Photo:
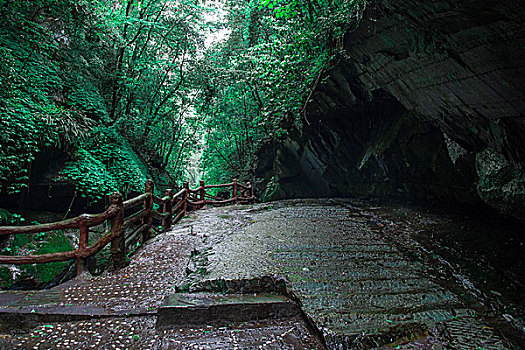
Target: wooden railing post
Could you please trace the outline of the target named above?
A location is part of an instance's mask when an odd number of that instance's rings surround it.
[[[237,197],[238,195],[238,190],[237,179],[233,179],[233,190],[232,194],[234,201],[234,203],[237,203],[238,199]]]
[[[86,262],[89,257],[94,255],[111,243],[111,253],[112,263],[115,268],[123,266],[126,262],[125,236],[123,232],[125,227],[142,220],[142,225],[133,232],[128,239],[133,242],[141,234],[141,242],[146,242],[153,231],[152,226],[153,212],[157,216],[157,212],[153,210],[154,203],[160,203],[158,198],[154,194],[154,184],[152,180],[148,180],[145,185],[145,193],[123,202],[122,197],[118,192],[111,195],[111,204],[103,213],[95,214],[83,214],[75,218],[53,223],[19,227],[5,226],[0,226],[0,237],[13,234],[28,234],[68,229],[79,229],[79,241],[77,250],[49,254],[14,256],[0,255],[0,264],[32,264],[62,261],[77,260],[77,275],[80,275],[86,271]],[[194,193],[200,195],[199,203],[207,203],[213,205],[220,205],[228,203],[249,202],[254,202],[254,185],[249,182],[245,185],[240,184],[234,178],[232,183],[205,186],[204,181],[201,181],[199,190],[190,191],[188,182],[183,182],[183,191],[179,191],[176,198],[182,197],[181,201],[177,201],[176,208],[181,210],[176,217],[177,221],[187,214],[188,205],[196,206]],[[173,223],[174,205],[173,206],[174,196],[172,189],[168,189],[165,196],[162,200],[162,222],[164,229],[169,229]],[[90,247],[89,245],[89,228],[101,224],[108,219],[111,223],[111,234],[106,234]],[[213,200],[206,200],[206,188],[228,188],[233,186],[233,198],[222,200],[217,197]],[[142,204],[144,208],[124,219],[124,210],[136,208]]]
[[[250,201],[254,202],[254,190],[252,185],[251,182],[247,182],[248,190],[248,195],[251,199]]]
[[[78,248],[77,253],[77,277],[86,271],[86,258],[83,256],[84,252],[88,245],[89,232],[89,228],[86,226],[84,221],[80,221],[79,228],[80,231]]]
[[[117,207],[117,212],[110,220],[111,234],[114,238],[111,242],[111,250],[110,248],[112,267],[113,269],[117,269],[126,266],[126,258],[125,237],[123,228],[124,212],[122,195],[118,192],[115,192],[111,194],[110,200],[111,204]]]
[[[184,216],[186,216],[187,210],[188,199],[189,193],[189,182],[187,181],[186,180],[183,184],[183,188],[186,190],[183,196],[183,202],[182,209],[184,213]]]
[[[200,180],[200,199],[201,201],[205,201],[205,187],[204,189],[205,184],[204,180]],[[203,207],[205,203],[203,203],[202,205],[201,203],[201,208]]]
[[[153,212],[153,205],[154,183],[152,179],[148,179],[145,184],[145,193],[151,194],[144,201],[144,209],[151,211],[148,215],[144,217],[142,223],[147,225],[147,228],[143,231],[142,238],[142,243],[146,242],[150,238],[151,234],[152,218]]]
[[[167,216],[163,218],[162,222],[163,230],[167,231],[171,228],[172,222],[173,198],[173,194],[174,194],[172,189],[167,189],[165,192],[165,196],[168,197],[163,203],[163,207],[162,211],[163,213],[167,213]]]

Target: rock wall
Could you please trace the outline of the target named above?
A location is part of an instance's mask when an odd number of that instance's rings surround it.
[[[525,8],[517,2],[456,0],[408,0],[403,2],[385,1],[371,1],[360,25],[345,37],[345,50],[339,56],[325,83],[317,87],[309,104],[304,127],[279,144],[267,145],[260,153],[257,173],[266,187],[265,198],[332,196],[370,196],[433,200],[455,200],[468,203],[483,203],[525,220],[525,25]]]
[[[68,216],[74,216],[84,213],[100,213],[107,208],[107,199],[94,200],[75,194],[75,185],[60,179],[60,173],[71,156],[62,148],[49,147],[42,150],[36,157],[31,164],[29,176],[29,185],[17,193],[0,196],[0,208],[5,208],[13,212],[22,214],[28,211],[60,213],[64,214],[69,211]],[[159,169],[144,161],[137,153],[137,160],[146,171],[146,176],[155,182],[155,192],[160,195],[175,182],[165,168]],[[142,193],[142,189],[125,194],[130,198]]]

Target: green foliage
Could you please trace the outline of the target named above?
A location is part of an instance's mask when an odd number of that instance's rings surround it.
[[[341,48],[343,34],[359,19],[365,0],[225,0],[226,20],[218,24],[228,29],[228,39],[206,49],[202,45],[201,33],[213,24],[203,21],[209,10],[191,0],[114,1],[110,0],[38,0],[2,2],[5,20],[0,23],[0,189],[2,195],[19,192],[29,184],[31,164],[42,150],[49,147],[62,148],[70,158],[59,176],[73,184],[81,195],[96,199],[114,190],[126,192],[138,188],[148,172],[143,165],[169,172],[173,178],[180,177],[191,155],[202,153],[202,165],[208,182],[226,182],[232,177],[249,178],[253,171],[255,154],[263,142],[282,138],[293,128],[300,128],[309,94],[322,80],[323,72]]]
[[[228,24],[231,32],[227,40],[207,50],[201,64],[200,84],[202,88],[197,111],[206,116],[206,145],[203,156],[203,165],[208,181],[221,182],[227,177],[249,178],[253,170],[254,155],[263,142],[282,138],[293,128],[301,128],[308,97],[313,89],[322,81],[323,74],[336,54],[342,49],[343,36],[351,25],[355,25],[360,17],[365,4],[364,0],[323,1],[319,0],[248,0],[237,2],[229,2]]]
[[[14,282],[13,275],[12,271],[6,266],[0,266],[0,288],[4,289],[8,289],[11,288]]]
[[[0,24],[0,166],[0,195],[16,193],[29,185],[31,164],[42,150],[49,147],[62,148],[71,158],[62,172],[63,178],[75,185],[82,195],[95,199],[117,188],[125,192],[135,188],[147,173],[142,164],[179,174],[195,140],[195,121],[187,114],[192,80],[190,74],[198,42],[200,17],[204,9],[187,0],[153,0],[145,2],[130,0],[115,2],[111,0],[39,0],[2,2],[4,20]]]
[[[272,198],[272,197],[278,189],[279,183],[275,176],[272,176],[272,177],[268,183],[264,192],[262,196],[261,195],[261,200],[264,201]]]
[[[35,235],[36,247],[35,254],[43,254],[59,252],[64,252],[74,250],[74,248],[69,240],[62,231],[53,231],[40,236]],[[66,261],[64,262],[55,262],[44,264],[38,264],[25,266],[25,270],[30,274],[36,277],[38,281],[44,285],[54,280],[71,262]]]
[[[4,5],[6,20],[0,24],[0,50],[3,58],[0,63],[0,179],[2,186],[0,190],[2,195],[19,192],[22,188],[28,186],[29,170],[32,162],[42,149],[52,146],[65,146],[81,136],[89,124],[82,113],[66,107],[64,103],[60,103],[64,80],[68,78],[69,73],[63,71],[57,56],[59,52],[58,44],[54,39],[53,27],[46,26],[45,19],[56,16],[65,20],[72,14],[73,10],[68,10],[69,1],[48,3],[44,1],[33,2],[21,1]],[[38,9],[44,11],[38,15]]]
[[[18,255],[41,254],[70,251],[74,249],[70,241],[66,236],[63,231],[54,231],[32,234],[21,234],[9,236],[8,241],[3,242],[3,246],[0,250],[0,254],[14,256]],[[22,265],[17,268],[16,274],[21,275],[32,275],[39,284],[45,285],[54,280],[70,263],[71,262],[55,262],[46,264]],[[20,215],[11,213],[4,209],[0,209],[0,225],[14,225],[23,224],[26,220]],[[5,266],[0,266],[0,287],[5,288],[10,288],[14,282],[13,271],[9,268]]]
[[[53,104],[37,104],[30,100],[28,96],[20,92],[18,96],[0,97],[0,181],[3,185],[1,190],[9,193],[18,192],[22,188],[27,186],[30,164],[35,158],[37,153],[43,148],[59,143],[59,135],[58,130],[54,129],[50,122],[56,119],[60,112]],[[14,95],[13,91],[8,93]]]
[[[25,220],[22,216],[18,214],[12,213],[7,210],[0,208],[0,226],[16,225],[24,222]]]
[[[76,190],[84,197],[98,199],[115,191],[119,191],[125,194],[132,190],[141,190],[146,179],[147,171],[142,164],[125,139],[114,130],[104,127],[96,127],[91,130],[90,135],[81,142],[76,150],[72,161],[67,163],[61,173],[62,177],[76,186]]]
[[[199,39],[200,17],[204,10],[192,1],[182,0],[175,1],[157,0],[137,4],[130,0],[116,10],[112,3],[108,3],[102,10],[105,22],[115,33],[116,64],[111,73],[112,79],[108,98],[109,118],[120,132],[129,140],[131,145],[147,163],[156,168],[169,170],[176,175],[179,174],[193,144],[192,139],[196,134],[192,131],[193,119],[187,112],[191,101],[187,98],[193,88],[191,75]]]
[[[259,6],[259,10],[260,10],[266,7],[272,11],[273,15],[277,18],[283,18],[288,19],[296,15],[297,13],[294,8],[300,2],[293,0],[294,1],[287,0],[289,1],[275,0],[261,0]]]
[[[81,111],[90,117],[89,118],[97,122],[103,122],[107,121],[108,115],[105,105],[105,101],[100,94],[100,91],[92,84],[94,83],[81,77],[73,78],[64,87],[69,91],[68,96],[68,103],[72,110]]]

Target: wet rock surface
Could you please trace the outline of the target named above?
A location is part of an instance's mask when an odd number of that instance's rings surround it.
[[[288,280],[291,293],[297,297],[307,316],[322,332],[329,348],[370,348],[396,346],[406,343],[419,349],[447,347],[462,349],[482,348],[487,349],[519,348],[520,338],[513,344],[501,327],[502,315],[497,316],[483,301],[470,280],[435,252],[431,253],[411,235],[424,227],[432,227],[441,217],[401,208],[386,207],[373,207],[370,203],[340,200],[295,200],[255,206],[249,209],[236,209],[226,208],[199,211],[197,221],[209,222],[226,218],[212,232],[195,224],[195,234],[204,240],[199,248],[205,257],[200,259],[200,277],[192,276],[195,289],[224,287],[226,291],[244,288],[251,292],[254,288],[253,279],[282,275]]]
[[[514,2],[458,0],[408,1],[370,0],[360,24],[345,35],[344,47],[326,75],[326,81],[317,85],[307,106],[303,126],[281,142],[268,145],[260,151],[257,176],[262,180],[258,188],[268,187],[260,193],[272,199],[310,197],[376,197],[434,201],[438,199],[473,204],[482,204],[525,221],[525,138],[525,88],[525,49],[524,8]]]
[[[302,318],[298,317],[297,306],[280,296],[266,297],[265,303],[274,305],[278,302],[285,304],[289,312],[281,318],[270,318],[260,321],[243,322],[233,319],[226,322],[202,319],[184,324],[158,326],[157,311],[168,295],[175,293],[176,286],[181,284],[191,270],[190,258],[195,255],[195,244],[206,240],[205,236],[196,237],[192,226],[197,224],[208,229],[208,234],[213,232],[214,227],[225,230],[216,220],[204,221],[178,224],[171,231],[153,238],[138,250],[127,267],[95,277],[85,275],[50,290],[18,292],[6,291],[0,293],[0,349],[69,349],[73,348],[88,349],[273,349],[324,349],[323,345],[309,329]],[[239,224],[234,219],[228,225]],[[219,234],[214,237],[214,241],[221,239]],[[283,311],[277,307],[275,312]]]
[[[328,199],[324,200],[295,200],[253,205],[203,209],[191,214],[169,232],[156,237],[139,249],[128,267],[98,277],[75,280],[52,290],[20,293],[4,292],[0,295],[0,304],[3,322],[8,311],[12,328],[3,326],[0,336],[0,348],[11,349],[69,348],[172,349],[305,349],[368,349],[518,349],[523,348],[523,288],[518,281],[523,281],[523,249],[517,241],[506,261],[516,265],[509,268],[500,260],[498,274],[491,272],[494,264],[489,252],[485,254],[465,244],[467,236],[483,233],[474,225],[468,230],[461,225],[473,219],[428,212],[418,209],[351,200]],[[197,296],[221,302],[216,305],[239,304],[239,300],[256,303],[259,293],[274,293],[265,301],[272,304],[284,294],[299,304],[302,315],[290,314],[283,318],[258,320],[206,320],[204,311],[197,323],[158,325],[162,306],[179,306],[185,303],[202,308],[202,301],[194,301]],[[475,261],[482,272],[473,273],[469,261]],[[19,315],[28,321],[19,327],[14,326]],[[483,277],[494,282],[485,287],[482,282]],[[222,297],[218,292],[242,295]],[[449,245],[447,234],[458,244]],[[45,318],[53,311],[56,318]]]

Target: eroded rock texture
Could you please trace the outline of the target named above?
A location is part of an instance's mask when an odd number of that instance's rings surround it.
[[[483,203],[525,220],[525,25],[525,8],[517,2],[458,0],[439,1],[409,0],[401,2],[388,1],[371,2],[359,27],[345,36],[345,48],[324,84],[317,87],[308,106],[305,128],[278,145],[269,145],[260,153],[258,173],[267,184],[266,198],[328,196],[378,196],[429,200],[452,199],[468,203]]]

